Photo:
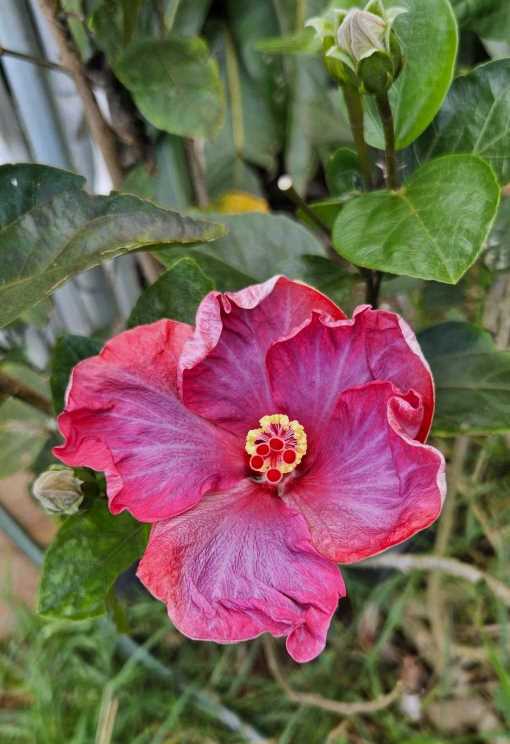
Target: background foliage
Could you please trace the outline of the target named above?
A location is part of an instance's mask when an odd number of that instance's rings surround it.
[[[350,311],[367,296],[403,314],[415,327],[437,382],[437,409],[432,438],[449,460],[449,498],[440,524],[404,547],[414,561],[408,574],[399,563],[345,571],[350,595],[337,612],[326,653],[304,669],[285,661],[284,680],[294,688],[322,696],[322,704],[282,691],[261,640],[228,648],[188,642],[170,628],[163,609],[143,596],[132,580],[117,579],[142,553],[147,531],[126,515],[114,518],[106,511],[102,476],[83,470],[87,496],[79,514],[67,518],[46,554],[37,619],[20,609],[19,629],[0,654],[0,739],[48,744],[64,742],[221,742],[246,740],[246,734],[224,726],[216,709],[198,712],[195,691],[204,688],[276,743],[501,744],[510,741],[509,589],[510,275],[510,9],[507,0],[401,0],[407,12],[395,24],[407,64],[389,94],[395,122],[399,188],[388,189],[384,176],[384,134],[374,101],[365,97],[365,131],[374,168],[374,190],[366,193],[341,91],[327,74],[307,19],[335,7],[362,7],[356,0],[60,0],[58,20],[76,49],[87,78],[107,96],[116,149],[117,192],[103,197],[86,193],[82,177],[42,165],[19,164],[0,167],[0,325],[13,335],[32,322],[46,323],[52,293],[73,275],[124,253],[150,251],[151,277],[139,262],[144,290],[127,319],[117,318],[92,339],[73,335],[57,339],[48,369],[34,369],[23,346],[13,343],[1,353],[0,478],[29,467],[35,475],[48,467],[56,437],[53,413],[61,411],[71,368],[121,329],[167,316],[192,323],[197,304],[210,289],[233,290],[280,273],[312,283]],[[324,709],[324,699],[354,703],[378,698],[400,679],[404,688],[376,714],[369,709],[353,716]],[[152,650],[168,671],[157,673],[139,650],[126,661],[125,632]],[[52,408],[27,403],[23,385],[52,400]]]

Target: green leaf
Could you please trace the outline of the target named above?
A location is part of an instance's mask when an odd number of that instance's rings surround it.
[[[222,227],[158,208],[133,196],[114,194],[107,196],[92,196],[75,188],[57,194],[35,205],[32,191],[24,201],[25,190],[18,196],[11,193],[18,188],[16,168],[26,177],[26,168],[32,168],[34,179],[46,182],[39,185],[39,190],[45,197],[63,181],[62,172],[35,166],[2,166],[0,170],[0,201],[16,204],[16,218],[4,223],[0,230],[0,327],[12,322],[24,311],[51,294],[74,274],[97,265],[104,260],[157,243],[182,244],[212,240],[225,233]]]
[[[0,479],[29,468],[44,446],[49,434],[49,422],[48,417],[31,406],[13,398],[8,398],[0,403]],[[7,374],[38,390],[41,394],[46,395],[48,391],[46,382],[40,375],[21,364],[10,363],[2,365],[2,370]]]
[[[131,93],[141,113],[158,129],[182,136],[211,139],[221,129],[224,113],[224,101],[223,90],[216,62],[210,57],[206,43],[198,37],[181,37],[172,35],[164,40],[149,39],[135,42],[127,47],[115,60],[114,71],[123,84]]]
[[[98,354],[104,344],[98,340],[87,337],[75,335],[65,335],[57,340],[52,353],[50,383],[54,409],[57,414],[65,407],[65,394],[73,367],[82,360]]]
[[[216,242],[214,247],[204,245],[198,246],[188,254],[194,257],[196,251],[202,254],[218,259],[239,272],[258,281],[262,281],[280,273],[295,278],[302,277],[306,272],[305,255],[325,255],[324,248],[318,239],[304,227],[285,216],[259,213],[247,213],[239,215],[214,215],[214,219],[220,220],[228,226],[228,233],[224,238]],[[157,253],[158,257],[175,257],[175,253],[168,250]],[[208,275],[214,278],[209,269],[204,269]]]
[[[199,248],[191,250],[184,248],[176,248],[172,253],[167,250],[162,250],[155,253],[158,260],[169,269],[175,262],[176,256],[186,257],[191,258],[200,268],[206,276],[210,277],[213,282],[216,289],[222,292],[239,290],[256,282],[256,280],[212,256],[203,254]]]
[[[336,150],[330,157],[326,164],[325,171],[326,183],[331,196],[340,196],[347,192],[351,191],[360,190],[361,185],[359,159],[355,151],[349,148],[341,147]]]
[[[184,36],[191,36],[199,34],[204,22],[211,4],[212,0],[193,0],[193,2],[184,2],[181,0],[170,0],[166,13],[166,24],[168,31],[173,31]]]
[[[431,366],[435,381],[437,400],[434,430],[437,435],[450,436],[458,434],[476,435],[506,432],[510,431],[510,352],[497,350],[489,333],[470,324],[459,322],[447,322],[428,329],[418,336],[423,351]]]
[[[441,110],[432,124],[415,145],[418,158],[424,160],[441,154],[453,152],[477,154],[482,157],[491,164],[503,185],[510,181],[510,59],[502,59],[479,66],[468,75],[460,77],[455,81]]]
[[[138,523],[127,512],[114,517],[109,513],[105,500],[95,500],[87,511],[68,517],[60,529],[55,539],[46,552],[39,592],[38,613],[46,617],[73,620],[78,620],[103,615],[107,609],[107,595],[118,576],[143,554],[148,538],[149,525]]]
[[[144,291],[135,306],[128,320],[128,327],[154,322],[162,318],[168,318],[191,324],[194,322],[197,307],[205,295],[214,288],[214,283],[202,270],[197,262],[190,258],[180,258],[171,265],[167,271],[160,276],[156,282]]]
[[[390,90],[389,95],[394,114],[397,148],[401,149],[412,143],[428,126],[441,106],[450,86],[454,73],[458,42],[457,24],[449,0],[399,0],[397,4],[409,11],[397,18],[394,28],[400,40],[405,59],[405,63],[402,73]],[[373,146],[384,150],[384,135],[373,99],[366,99],[369,104],[367,114],[367,141]],[[395,4],[392,0],[384,0],[388,8]]]
[[[464,28],[474,31],[480,35],[483,39],[501,41],[507,41],[510,33],[510,5],[507,0],[451,0],[460,25]]]
[[[143,163],[138,165],[130,171],[124,181],[122,190],[152,201],[162,207],[183,210],[187,209],[194,201],[192,188],[189,175],[188,165],[184,149],[184,143],[181,138],[171,135],[165,135],[157,144],[154,151],[155,159],[154,167],[150,169]]]
[[[320,256],[303,256],[306,269],[302,277],[303,280],[328,296],[335,302],[341,306],[345,303],[352,303],[352,294],[354,285],[360,280],[356,274],[350,273],[344,268],[334,263],[330,259]]]
[[[333,235],[334,246],[340,254],[356,265],[397,274],[455,284],[478,258],[496,216],[500,195],[499,185],[490,166],[479,158],[471,155],[450,155],[429,162],[417,170],[409,181],[397,192],[378,191],[355,198],[345,205],[335,223]]]
[[[13,165],[9,164],[0,167],[0,226],[4,226],[22,216],[31,209],[49,202],[53,197],[64,191],[76,189],[81,190],[85,184],[85,179],[73,173],[42,165],[35,165],[22,163]]]

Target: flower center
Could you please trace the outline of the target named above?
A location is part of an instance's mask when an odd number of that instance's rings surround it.
[[[285,474],[290,473],[299,465],[307,450],[307,438],[303,426],[296,420],[290,421],[287,415],[281,414],[274,414],[260,418],[260,428],[250,430],[247,435],[246,442],[246,451],[250,457],[250,466],[253,471],[264,475],[266,482],[272,485],[278,485]]]

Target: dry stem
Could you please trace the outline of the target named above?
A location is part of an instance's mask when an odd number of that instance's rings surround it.
[[[285,693],[289,700],[298,704],[310,707],[314,707],[343,716],[349,716],[376,713],[392,705],[401,695],[403,691],[403,684],[400,679],[393,689],[388,693],[373,700],[350,703],[341,702],[323,697],[317,694],[300,692],[293,689],[287,682],[279,666],[274,647],[274,641],[268,636],[264,636],[263,640],[266,659],[270,670],[274,678]]]

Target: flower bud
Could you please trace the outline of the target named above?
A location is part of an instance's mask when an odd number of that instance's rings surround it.
[[[322,17],[311,19],[306,25],[313,27],[321,42],[324,61],[329,73],[342,85],[350,85],[376,95],[386,92],[401,72],[403,60],[398,38],[392,28],[395,19],[406,10],[396,7],[386,10],[380,0],[370,0],[364,10],[356,9],[330,11]]]
[[[32,491],[34,496],[48,513],[55,514],[71,515],[76,513],[84,498],[81,488],[83,481],[75,477],[72,469],[56,466],[38,476],[32,487]]]
[[[378,95],[386,92],[397,78],[401,71],[403,62],[401,49],[396,35],[392,28],[394,21],[405,10],[395,7],[386,11],[380,0],[371,0],[364,10],[353,9],[348,12],[339,27],[337,34],[337,45],[340,52],[350,58],[355,73],[367,92]]]
[[[348,13],[338,29],[337,36],[338,47],[344,52],[349,55],[352,60],[357,63],[376,52],[385,50],[386,24],[382,18],[370,12],[353,8]]]

